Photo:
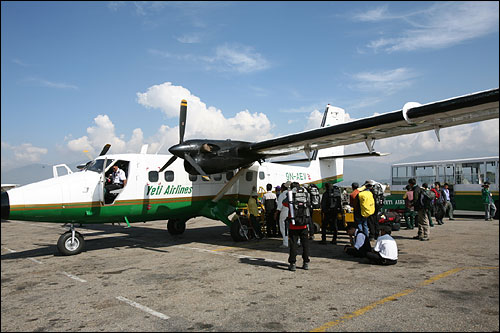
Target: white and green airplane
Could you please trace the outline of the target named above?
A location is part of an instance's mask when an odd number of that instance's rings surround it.
[[[1,219],[62,223],[70,225],[70,230],[59,237],[57,246],[60,252],[66,255],[78,254],[84,249],[84,238],[75,229],[75,224],[89,224],[119,222],[131,223],[158,220],[168,220],[167,229],[173,235],[185,232],[186,221],[193,217],[202,216],[221,221],[230,227],[233,240],[243,240],[245,230],[237,218],[233,224],[230,217],[236,210],[239,203],[247,201],[253,188],[260,189],[270,183],[276,186],[290,180],[302,183],[314,183],[321,188],[326,182],[335,183],[343,180],[343,158],[380,155],[373,150],[375,140],[430,130],[434,130],[439,140],[439,129],[447,127],[491,119],[499,117],[499,89],[489,90],[422,105],[415,103],[408,103],[400,110],[344,123],[344,110],[327,105],[320,128],[257,142],[206,139],[184,140],[187,106],[187,101],[181,101],[179,144],[172,146],[169,150],[172,155],[147,154],[144,146],[140,154],[107,154],[110,146],[106,145],[99,156],[85,165],[79,166],[80,172],[73,172],[66,166],[68,173],[60,177],[55,169],[53,178],[19,187],[1,193]],[[105,196],[105,181],[115,165],[125,172],[127,180],[125,187],[110,192],[112,196]],[[344,155],[344,145],[366,142],[368,153]],[[283,162],[264,162],[271,158],[294,154],[305,151],[306,158]],[[300,163],[306,166],[291,165]]]

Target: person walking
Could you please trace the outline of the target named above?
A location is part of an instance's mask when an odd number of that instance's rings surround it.
[[[307,226],[309,213],[310,199],[307,190],[296,182],[292,183],[292,190],[288,190],[288,201],[284,201],[289,205],[289,219],[288,217],[289,225],[289,256],[288,260],[289,264],[289,271],[296,271],[296,259],[298,246],[300,241],[302,248],[303,269],[308,271],[310,262],[309,255],[309,239]]]
[[[414,196],[413,205],[417,211],[418,217],[418,232],[417,236],[413,237],[414,239],[418,239],[422,241],[429,241],[429,235],[430,231],[429,222],[426,211],[426,204],[424,200],[425,193],[423,188],[417,187],[415,178],[409,178],[408,183],[413,190],[413,198]]]
[[[263,202],[265,211],[266,225],[266,231],[267,237],[273,237],[278,235],[276,220],[276,214],[275,214],[277,207],[277,199],[276,195],[272,191],[272,184],[267,184],[266,187],[267,192],[263,196]]]
[[[450,191],[448,183],[444,183],[443,187],[442,192],[444,196],[444,205],[445,215],[449,215],[449,220],[454,220],[453,215],[453,210],[452,197],[452,192]]]
[[[482,197],[483,203],[485,207],[485,221],[491,221],[495,215],[496,213],[496,207],[494,203],[492,194],[489,188],[490,183],[489,182],[485,182],[482,186],[483,187],[482,192]]]
[[[288,229],[285,220],[288,218],[289,210],[287,205],[284,205],[284,202],[288,195],[288,190],[291,185],[291,181],[289,181],[281,185],[281,192],[277,200],[277,204],[276,217],[279,217],[279,227],[282,237],[282,245],[280,245],[280,248],[288,248]]]
[[[339,189],[334,187],[331,183],[326,183],[325,188],[326,189],[321,199],[321,207],[322,223],[321,228],[322,238],[319,244],[327,244],[326,239],[327,229],[332,230],[333,232],[331,243],[335,245],[337,241],[338,232],[337,217],[341,203],[341,194]]]

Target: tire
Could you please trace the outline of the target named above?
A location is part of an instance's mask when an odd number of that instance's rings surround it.
[[[245,241],[249,239],[249,230],[248,225],[244,222],[248,222],[245,219],[238,217],[233,222],[230,227],[230,231],[232,239],[236,242],[238,242]]]
[[[167,225],[168,232],[172,235],[179,235],[183,233],[185,231],[186,227],[186,221],[178,219],[169,219]]]
[[[71,241],[71,236],[72,234],[70,230],[59,237],[57,244],[57,247],[60,253],[64,255],[74,255],[79,254],[83,250],[85,243],[83,237],[80,233],[76,232],[73,244]]]

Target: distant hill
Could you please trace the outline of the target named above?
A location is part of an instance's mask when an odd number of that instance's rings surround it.
[[[53,177],[53,170],[52,165],[44,164],[29,164],[31,165],[26,165],[16,168],[4,171],[2,168],[1,175],[1,184],[12,184],[25,185],[31,183],[36,182],[47,179]],[[67,165],[73,172],[77,171],[76,165],[81,164],[86,162],[79,161],[81,162],[68,163]],[[66,174],[62,169],[58,169],[59,174]]]

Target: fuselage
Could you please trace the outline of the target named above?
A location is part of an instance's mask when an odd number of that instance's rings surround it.
[[[342,180],[342,160],[320,161],[312,161],[306,166],[293,166],[274,163],[256,163],[244,170],[235,183],[223,194],[218,202],[214,204],[213,199],[234,176],[236,171],[210,175],[209,181],[198,175],[190,175],[184,169],[182,160],[176,160],[166,171],[158,172],[161,167],[172,156],[168,155],[134,154],[121,154],[102,157],[95,160],[95,167],[19,187],[2,193],[2,219],[68,223],[100,223],[128,221],[136,222],[177,218],[186,220],[196,216],[203,216],[228,222],[224,217],[231,213],[240,202],[246,202],[253,188],[263,193],[268,183],[275,187],[289,180],[301,183],[315,183],[320,186],[325,182],[337,182]],[[104,177],[116,163],[127,173],[127,183],[112,203],[105,203],[103,199],[104,185]],[[106,159],[108,170],[101,171]]]

